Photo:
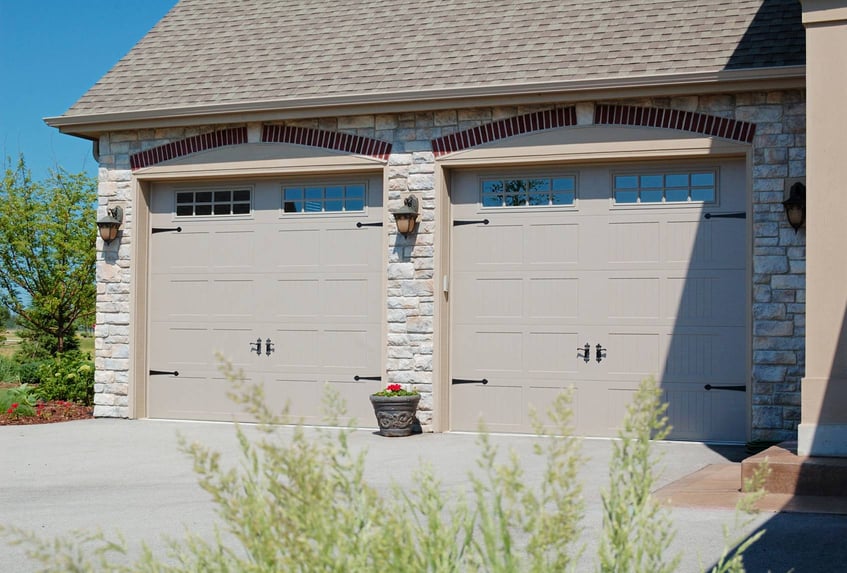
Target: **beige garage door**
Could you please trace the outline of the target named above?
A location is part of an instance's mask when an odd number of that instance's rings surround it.
[[[746,436],[747,327],[746,312],[746,221],[736,217],[704,218],[705,213],[726,214],[746,211],[744,161],[726,161],[718,163],[641,163],[525,171],[455,172],[451,184],[454,223],[452,242],[451,428],[475,431],[481,417],[493,431],[531,432],[530,408],[543,409],[563,387],[575,387],[575,424],[580,435],[613,436],[639,381],[651,375],[660,381],[676,439],[744,441]]]
[[[367,397],[381,385],[377,380],[354,380],[354,376],[371,377],[380,374],[382,243],[382,202],[381,179],[378,175],[315,180],[261,181],[203,185],[157,184],[152,192],[150,260],[148,416],[156,418],[232,420],[237,409],[226,396],[231,386],[218,372],[216,354],[222,355],[243,370],[247,379],[264,385],[267,398],[276,411],[289,401],[292,415],[309,423],[319,423],[324,385],[332,385],[347,400],[352,414],[368,424],[373,416]]]

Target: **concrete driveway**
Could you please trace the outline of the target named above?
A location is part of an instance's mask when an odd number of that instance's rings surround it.
[[[209,496],[198,487],[188,459],[178,451],[177,434],[213,447],[233,461],[239,457],[232,424],[103,419],[47,425],[0,427],[0,523],[19,526],[45,536],[61,535],[79,529],[121,532],[134,547],[144,541],[156,552],[163,552],[165,536],[180,537],[186,528],[201,534],[210,534],[217,517]],[[834,515],[772,513],[759,515],[745,531],[763,527],[769,532],[747,555],[748,571],[786,571],[793,568],[794,572],[844,571],[847,560],[847,517]],[[354,449],[368,449],[367,478],[376,486],[408,480],[420,462],[428,461],[447,488],[466,488],[468,472],[474,468],[478,450],[475,436],[467,434],[429,434],[390,439],[376,435],[371,429],[354,432],[351,442]],[[734,511],[723,509],[675,509],[671,509],[678,532],[673,549],[684,552],[680,571],[698,572],[712,565],[723,549],[723,527],[734,522]],[[605,486],[611,448],[609,440],[584,439],[583,450],[590,458],[581,471],[587,506],[583,535],[588,546],[579,571],[594,571],[596,542],[601,528],[600,490]],[[659,485],[666,485],[709,464],[721,463],[740,454],[737,448],[716,448],[694,443],[661,443],[656,446],[663,453],[664,473]],[[542,461],[530,454],[535,437],[496,435],[491,440],[502,449],[514,448],[520,454],[529,477],[541,473]],[[35,565],[25,559],[22,547],[9,547],[7,539],[0,539],[3,572],[35,571]]]

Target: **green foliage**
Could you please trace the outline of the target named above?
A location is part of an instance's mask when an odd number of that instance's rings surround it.
[[[181,448],[191,457],[201,487],[211,495],[226,529],[207,540],[189,532],[184,540],[173,540],[164,561],[144,547],[139,561],[126,566],[127,545],[98,534],[82,536],[79,543],[58,539],[44,539],[16,528],[0,526],[0,533],[12,537],[49,571],[250,572],[339,572],[406,571],[418,573],[503,572],[544,572],[574,570],[581,549],[576,546],[584,507],[576,470],[583,461],[578,440],[568,437],[571,430],[570,396],[566,394],[555,401],[546,429],[536,420],[536,429],[544,436],[535,451],[547,461],[539,482],[525,476],[515,452],[503,458],[484,433],[480,437],[479,473],[471,476],[471,496],[447,493],[428,466],[419,469],[411,483],[397,484],[388,492],[376,490],[364,477],[365,452],[353,453],[348,442],[352,428],[339,430],[294,428],[293,435],[279,433],[280,424],[288,422],[286,415],[275,416],[266,408],[262,388],[246,386],[228,365],[222,369],[235,388],[235,398],[258,422],[255,438],[240,426],[235,427],[242,457],[239,464],[226,463],[218,452],[200,444],[181,441]],[[643,386],[628,414],[610,471],[613,484],[603,497],[605,529],[600,556],[601,571],[671,571],[679,560],[663,558],[672,536],[667,518],[650,499],[651,474],[650,438],[666,436],[667,426],[654,382]],[[330,409],[328,419],[334,423],[344,415],[343,408]],[[340,404],[337,395],[327,394],[326,404]]]
[[[660,573],[675,571],[681,556],[667,556],[669,546],[675,534],[668,512],[650,495],[656,481],[654,470],[657,461],[653,455],[651,441],[664,439],[670,431],[665,413],[667,406],[660,401],[661,392],[653,378],[643,382],[628,409],[619,433],[619,440],[614,442],[610,471],[610,486],[602,495],[603,509],[603,532],[599,552],[600,563],[599,570],[604,573]]]
[[[35,182],[22,156],[15,165],[7,159],[0,192],[0,304],[15,314],[19,325],[23,328],[22,335],[34,345],[53,355],[74,348],[74,324],[80,320],[92,321],[94,314],[95,290],[96,181],[84,173],[70,174],[60,169],[52,172],[47,181]]]
[[[26,384],[16,387],[0,390],[0,413],[8,413],[14,416],[31,416],[35,414],[35,409],[37,402],[37,397],[33,388]]]
[[[388,397],[398,397],[415,396],[420,394],[415,390],[406,390],[399,384],[389,384],[382,390],[374,393],[375,396]]]
[[[749,536],[741,535],[732,535],[729,528],[724,526],[725,549],[710,573],[743,573],[745,570],[743,562],[743,555],[746,550],[760,539],[765,533],[764,528]],[[751,478],[745,479],[742,488],[745,493],[739,501],[737,506],[735,528],[739,530],[750,521],[752,515],[759,513],[756,504],[765,495],[764,484],[771,470],[766,461],[757,467]]]
[[[40,363],[36,374],[40,382],[38,389],[39,396],[46,401],[53,400],[61,400],[80,403],[89,406],[93,404],[94,390],[94,366],[89,356],[83,354],[77,351],[71,351],[59,355],[52,359]]]
[[[20,383],[25,384],[39,384],[41,381],[41,377],[39,371],[43,365],[51,361],[52,359],[33,360],[24,362],[19,362],[21,356],[16,354],[14,358],[16,363],[18,363],[18,375]]]
[[[19,365],[10,357],[0,355],[0,382],[5,382],[7,383],[19,381]]]

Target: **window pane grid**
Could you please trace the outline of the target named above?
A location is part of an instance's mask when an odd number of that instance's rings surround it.
[[[194,191],[181,191],[176,193],[176,216],[212,216],[249,214],[251,210],[251,191],[247,189],[238,189],[236,190]]]
[[[318,186],[314,185],[290,187],[284,187],[282,193],[283,209],[284,213],[313,213],[336,212],[364,212],[365,188],[364,184],[335,185]]]
[[[714,172],[688,172],[690,173],[644,174],[634,174],[616,175],[614,179],[614,198],[616,204],[653,204],[660,203],[715,202],[715,182],[716,178]]]
[[[482,181],[481,202],[483,207],[499,207],[548,206],[573,205],[575,197],[575,177],[568,177],[519,179],[490,179]]]

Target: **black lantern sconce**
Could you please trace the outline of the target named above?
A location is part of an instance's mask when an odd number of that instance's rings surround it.
[[[416,226],[419,212],[419,203],[416,196],[411,194],[405,199],[402,207],[392,212],[395,218],[398,232],[406,237],[413,232]]]
[[[107,213],[105,217],[98,219],[97,224],[100,236],[107,245],[117,238],[120,227],[122,223],[123,211],[121,207],[117,206],[111,209],[107,209]]]
[[[789,223],[795,231],[796,234],[804,224],[806,217],[806,188],[804,184],[800,182],[796,182],[790,187],[789,196],[783,203],[787,219]]]

